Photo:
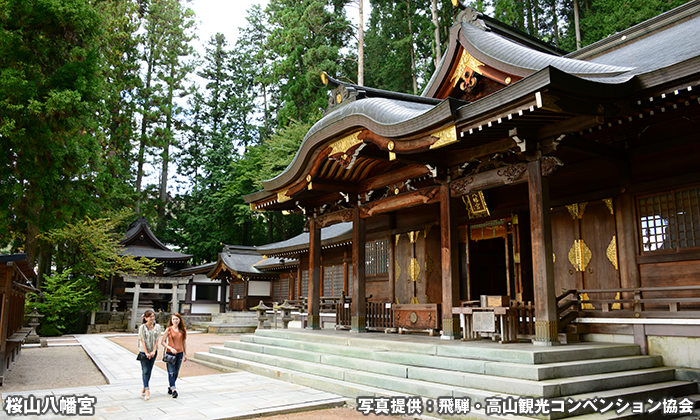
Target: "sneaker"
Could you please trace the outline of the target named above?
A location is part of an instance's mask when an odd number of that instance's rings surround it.
[[[172,398],[177,398],[178,396],[178,394],[176,390],[173,390],[172,393]]]
[[[172,395],[173,392],[171,388],[172,387],[168,387],[168,392],[167,390],[168,395]]]

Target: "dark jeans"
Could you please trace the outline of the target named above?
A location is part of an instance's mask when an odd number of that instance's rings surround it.
[[[185,352],[181,352],[176,354],[176,362],[173,364],[166,364],[167,368],[169,381],[169,385],[172,390],[176,389],[175,383],[177,379],[183,358]]]
[[[155,354],[151,359],[142,360],[141,362],[143,386],[146,390],[149,390],[149,383],[153,367],[157,357],[157,350]]]

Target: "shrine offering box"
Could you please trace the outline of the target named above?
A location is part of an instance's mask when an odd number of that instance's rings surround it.
[[[394,304],[392,308],[394,313],[395,328],[402,328],[408,330],[428,330],[432,329],[436,330],[440,328],[441,321],[440,304]]]

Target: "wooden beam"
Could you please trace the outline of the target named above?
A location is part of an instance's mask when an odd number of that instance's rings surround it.
[[[467,194],[472,191],[482,190],[507,185],[523,183],[527,181],[528,177],[528,165],[524,163],[517,163],[519,164],[510,165],[500,168],[460,178],[451,182],[450,187],[452,197],[460,197]]]
[[[401,169],[381,174],[362,182],[360,189],[364,192],[366,192],[391,185],[410,179],[423,176],[429,173],[430,171],[425,165],[413,164]]]
[[[361,217],[365,218],[385,213],[431,203],[435,202],[439,200],[439,191],[440,187],[429,187],[423,189],[388,197],[383,199],[367,203],[360,207]]]
[[[466,162],[470,162],[484,156],[491,156],[497,153],[502,153],[514,148],[518,148],[516,143],[512,138],[509,137],[498,140],[490,141],[480,145],[468,148],[469,149],[451,151],[446,155],[447,166],[451,166],[460,165]],[[470,139],[468,134],[465,134],[463,141],[468,142]]]

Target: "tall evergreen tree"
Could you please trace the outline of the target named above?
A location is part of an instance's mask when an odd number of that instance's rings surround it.
[[[14,236],[3,240],[14,239],[16,247],[20,241],[32,265],[36,260],[40,234],[82,216],[93,206],[101,191],[96,191],[96,175],[102,169],[101,146],[96,137],[96,107],[103,85],[99,77],[99,58],[100,17],[88,0],[47,0],[43,1],[7,0],[0,3],[0,147],[4,152],[0,157],[0,219],[8,220]]]
[[[344,7],[349,0],[271,0],[266,9],[272,29],[267,46],[276,55],[272,73],[281,83],[281,92],[283,103],[278,114],[278,119],[281,126],[285,126],[292,120],[307,121],[319,118],[321,110],[325,108],[327,103],[327,93],[322,87],[319,75],[322,70],[338,78],[354,81],[356,69],[350,71],[340,50],[347,47],[352,32],[350,24],[346,17]]]

